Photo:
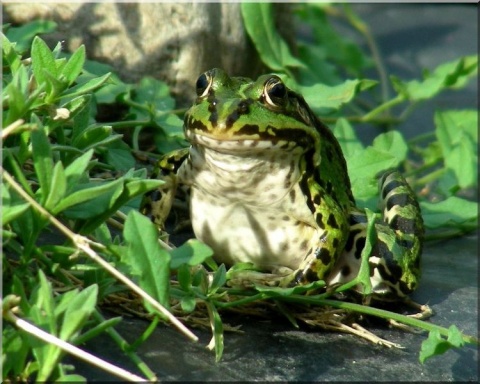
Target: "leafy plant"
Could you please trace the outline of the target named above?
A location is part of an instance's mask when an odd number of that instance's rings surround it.
[[[249,265],[237,265],[228,270],[212,261],[212,250],[195,239],[173,249],[157,237],[157,228],[138,212],[141,196],[163,183],[147,177],[143,136],[152,134],[155,156],[186,145],[182,132],[182,120],[166,84],[148,77],[136,84],[126,84],[104,64],[88,61],[83,46],[68,56],[58,44],[52,51],[38,35],[55,27],[53,23],[35,22],[19,28],[7,27],[2,35],[3,73],[2,161],[3,313],[4,318],[2,367],[4,381],[31,380],[82,380],[62,359],[66,351],[92,362],[99,358],[86,354],[77,346],[105,332],[137,365],[138,371],[151,381],[156,375],[135,353],[135,349],[151,334],[160,320],[169,321],[193,341],[197,338],[175,317],[193,317],[204,313],[212,330],[211,348],[219,361],[223,352],[224,329],[221,313],[231,308],[272,303],[295,325],[305,319],[287,307],[289,303],[323,309],[317,313],[325,327],[353,331],[340,317],[352,311],[385,318],[431,331],[420,353],[421,361],[464,343],[478,343],[474,338],[461,334],[454,326],[449,329],[383,310],[330,299],[329,294],[304,295],[324,285],[323,281],[291,288],[266,287],[234,288],[227,285],[242,276],[258,273]],[[477,203],[467,198],[477,187],[477,112],[472,110],[438,111],[433,117],[436,131],[408,140],[395,128],[421,101],[433,98],[442,90],[463,88],[477,73],[478,56],[463,57],[425,72],[423,79],[406,81],[393,77],[389,79],[396,96],[387,96],[388,81],[367,26],[346,6],[298,5],[297,16],[312,27],[314,42],[299,42],[299,56],[294,56],[274,28],[271,4],[245,4],[241,4],[245,26],[265,65],[285,78],[289,85],[304,94],[309,104],[331,125],[347,157],[355,195],[362,205],[374,209],[377,173],[385,168],[402,167],[417,190],[423,188],[421,206],[432,238],[459,236],[477,228]],[[121,318],[104,319],[99,308],[112,308],[111,301],[125,300],[121,311],[145,315],[151,322],[140,338],[129,345],[113,328]],[[330,22],[332,10],[342,13],[355,30],[365,37],[373,52],[371,57],[336,33]],[[370,146],[360,143],[352,125],[360,121],[377,126],[382,130]],[[356,284],[363,284],[368,293],[368,246],[363,252],[363,268],[356,280],[336,289],[338,293]],[[106,369],[124,379],[141,380],[139,376],[99,361]],[[364,71],[371,66],[378,68],[379,80],[364,79]],[[103,121],[104,110],[116,117],[109,124]],[[397,116],[391,113],[393,106],[405,108]],[[388,344],[371,333],[368,339]]]

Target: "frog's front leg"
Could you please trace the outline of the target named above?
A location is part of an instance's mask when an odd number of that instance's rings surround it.
[[[312,185],[312,201],[313,215],[316,225],[316,229],[312,244],[298,270],[287,281],[289,285],[302,284],[319,280],[323,280],[334,266],[345,245],[348,235],[349,229],[348,216],[342,207],[334,200],[330,194],[325,193],[324,189],[318,185]]]
[[[144,195],[141,205],[140,211],[154,222],[161,230],[165,230],[165,223],[172,209],[175,200],[179,192],[183,192],[179,186],[183,181],[177,176],[179,170],[185,162],[188,157],[189,149],[185,148],[170,153],[162,157],[159,161],[151,177],[165,181],[159,188]]]

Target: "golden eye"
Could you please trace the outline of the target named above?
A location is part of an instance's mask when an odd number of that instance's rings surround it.
[[[213,78],[209,72],[206,72],[201,75],[198,78],[196,82],[196,90],[197,96],[201,97],[205,97],[208,94],[212,84],[213,80]]]
[[[287,94],[287,89],[279,77],[275,76],[270,77],[265,83],[264,88],[264,93],[265,101],[270,105],[274,107],[278,107],[284,104]]]

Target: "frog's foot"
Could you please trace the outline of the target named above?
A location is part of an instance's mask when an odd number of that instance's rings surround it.
[[[331,321],[329,325],[324,325],[325,328],[331,330],[338,331],[346,333],[350,333],[365,339],[375,344],[385,346],[389,348],[393,347],[398,348],[404,348],[399,344],[395,343],[382,338],[369,331],[356,323],[352,323],[351,325],[344,324],[340,322],[335,322]]]
[[[232,287],[239,288],[253,288],[256,286],[265,286],[272,287],[283,286],[283,283],[288,276],[292,274],[292,270],[288,268],[278,268],[270,272],[261,272],[253,270],[244,270],[228,271],[229,279],[227,284]]]

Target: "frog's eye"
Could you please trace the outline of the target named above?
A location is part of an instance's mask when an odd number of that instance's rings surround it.
[[[207,72],[199,76],[199,77],[196,82],[196,90],[197,96],[202,97],[206,96],[208,93],[212,85],[213,77]]]
[[[266,101],[270,106],[277,107],[283,104],[287,95],[287,89],[281,80],[281,79],[275,76],[267,80],[264,86],[264,96]]]

